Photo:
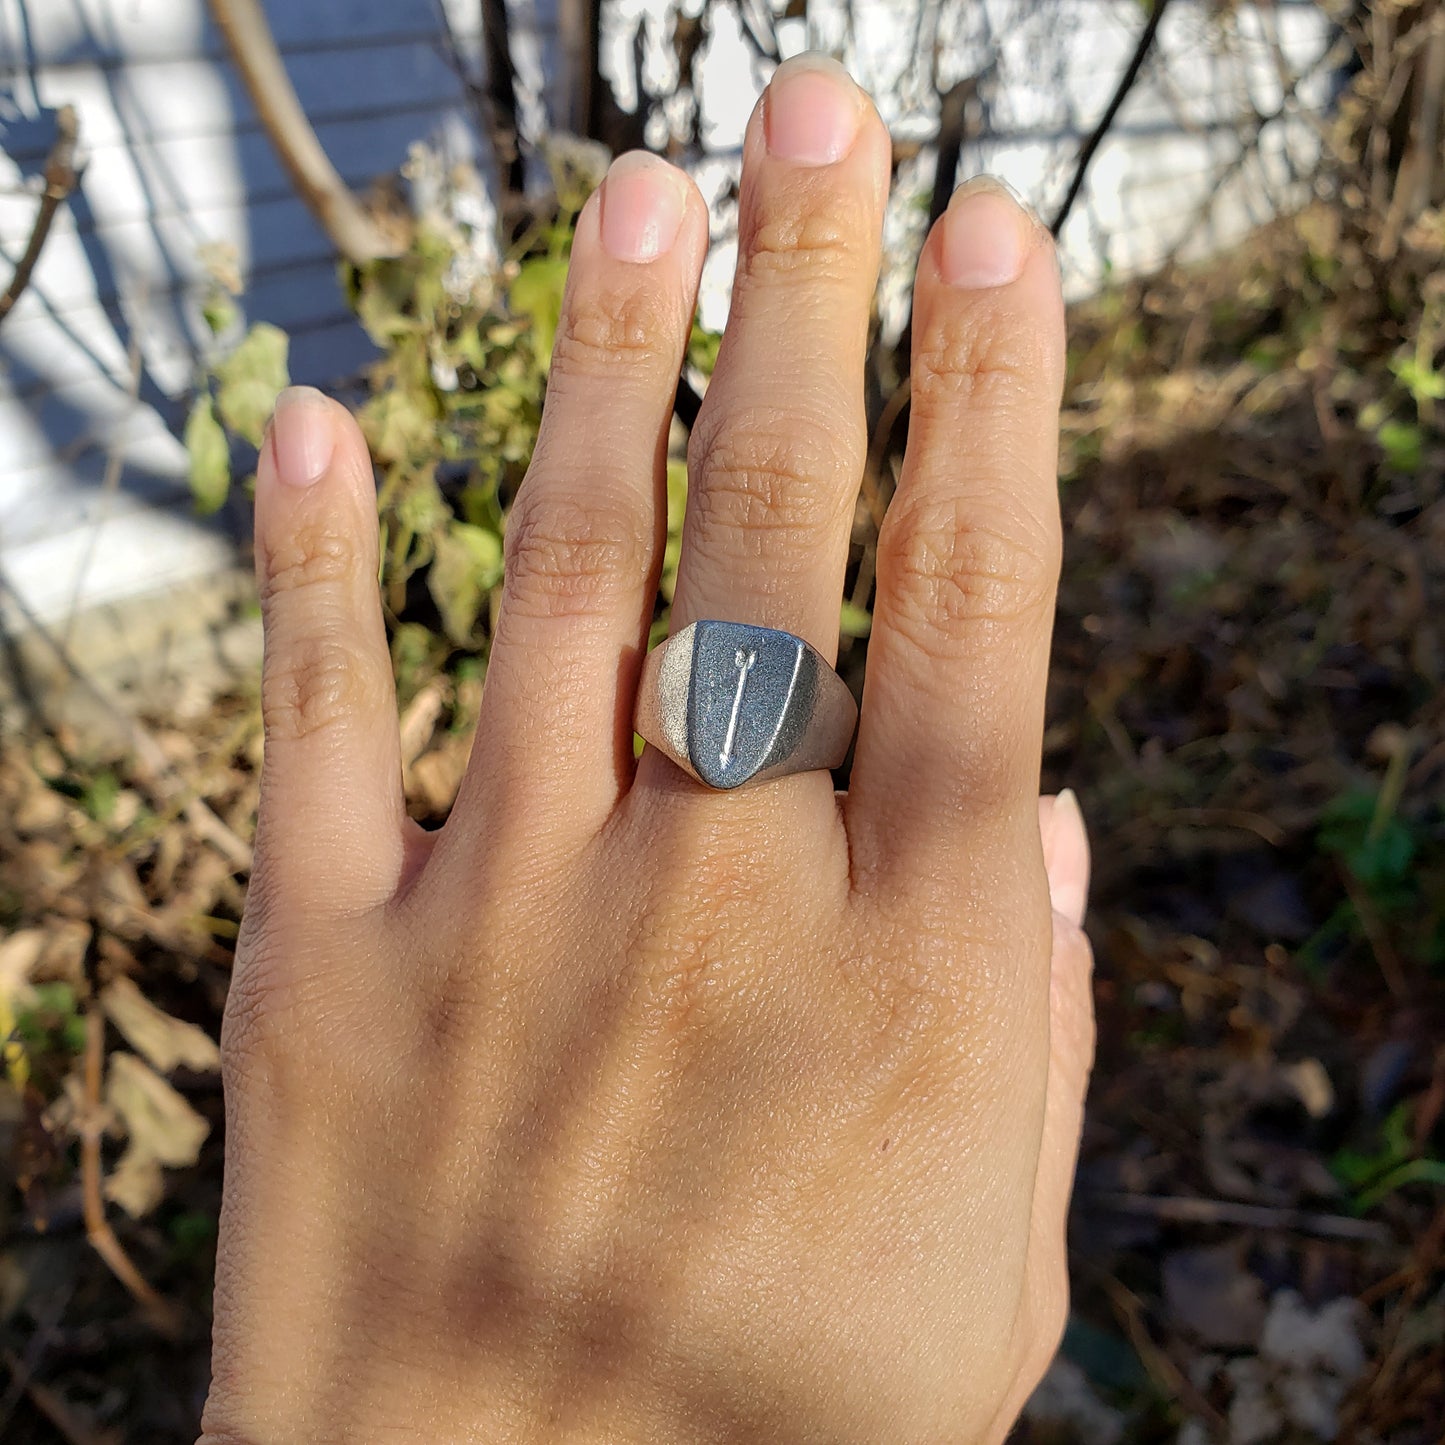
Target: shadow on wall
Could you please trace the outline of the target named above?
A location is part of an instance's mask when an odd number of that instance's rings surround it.
[[[13,195],[0,196],[0,250],[10,265],[24,252],[38,201],[19,187],[43,175],[61,105],[76,106],[83,168],[77,188],[62,209],[26,294],[0,330],[0,558],[14,572],[21,552],[97,520],[105,509],[168,507],[185,494],[185,457],[179,438],[206,333],[199,304],[206,290],[204,248],[230,248],[245,280],[247,320],[272,320],[293,336],[292,371],[296,379],[329,383],[354,372],[371,352],[340,296],[331,245],[296,199],[201,0],[0,0],[0,142]],[[271,3],[268,12],[299,96],[344,179],[358,190],[404,163],[410,144],[441,132],[453,152],[472,151],[463,87],[436,0],[336,0],[324,7]],[[113,451],[125,456],[115,501],[98,495]],[[211,532],[240,536],[244,511],[214,522]]]

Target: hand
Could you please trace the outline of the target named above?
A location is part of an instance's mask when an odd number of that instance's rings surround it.
[[[1000,1440],[1055,1349],[1066,1307],[1064,1224],[1093,1035],[1083,917],[1088,851],[1076,805],[1036,797],[1059,534],[1055,443],[1063,361],[1061,293],[1049,237],[997,187],[965,187],[928,241],[917,273],[910,450],[878,549],[878,593],[851,793],[839,797],[822,771],[711,794],[651,750],[634,767],[630,721],[661,556],[664,448],[709,225],[702,198],[677,170],[635,155],[621,159],[580,217],[541,436],[507,529],[508,569],[471,767],[449,823],[428,836],[405,818],[390,666],[379,603],[372,470],[351,419],[315,393],[290,392],[279,406],[257,480],[257,554],[265,612],[265,764],[256,866],[224,1031],[229,1139],[207,1445],[319,1442],[966,1442]],[[888,135],[868,101],[836,67],[809,60],[782,67],[747,131],[733,315],[689,450],[691,490],[672,626],[710,617],[785,627],[831,655],[863,449],[863,364],[889,171]]]

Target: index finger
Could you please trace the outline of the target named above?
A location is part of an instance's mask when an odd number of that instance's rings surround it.
[[[878,543],[878,588],[859,736],[847,810],[856,882],[956,877],[984,834],[1006,847],[1010,838],[1037,851],[1035,819],[1047,668],[1061,546],[1057,485],[1058,417],[1064,362],[1063,306],[1057,266],[1048,234],[996,183],[980,181],[962,187],[925,245],[916,283],[910,433],[903,473]]]

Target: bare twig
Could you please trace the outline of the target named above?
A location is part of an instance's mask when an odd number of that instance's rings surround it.
[[[56,1392],[34,1380],[26,1363],[7,1349],[0,1356],[10,1371],[16,1387],[69,1445],[121,1445],[121,1437],[116,1430],[94,1428],[82,1419],[76,1410]]]
[[[106,1218],[101,1143],[104,1130],[101,1090],[104,1061],[104,1017],[93,1007],[86,1012],[86,1050],[84,1062],[84,1103],[78,1126],[81,1145],[81,1167],[84,1217],[88,1241],[115,1275],[147,1313],[158,1330],[173,1338],[179,1331],[181,1321],[176,1307],[156,1292],[129,1257]]]
[[[29,239],[5,292],[0,298],[0,323],[8,316],[28,286],[50,233],[56,214],[78,183],[75,165],[78,136],[78,116],[73,106],[65,105],[56,114],[57,135],[48,157],[44,175],[45,185]]]
[[[1339,869],[1341,879],[1386,985],[1396,999],[1404,998],[1408,992],[1404,969],[1385,924],[1365,890],[1361,887],[1347,866],[1342,863]]]
[[[486,70],[485,110],[495,161],[505,189],[512,196],[521,196],[525,189],[525,162],[522,154],[515,69],[510,42],[510,21],[506,0],[481,0],[481,18]]]
[[[929,231],[945,212],[955,185],[967,123],[969,105],[979,95],[980,83],[978,76],[970,76],[954,84],[941,98],[936,164],[928,225]]]
[[[1121,1214],[1136,1215],[1179,1223],[1218,1224],[1293,1232],[1321,1237],[1387,1243],[1394,1237],[1385,1226],[1372,1221],[1289,1208],[1194,1197],[1161,1197],[1115,1192],[1080,1193],[1079,1204]]]
[[[893,391],[884,405],[875,426],[862,480],[862,493],[873,526],[874,538],[881,531],[890,496],[884,494],[883,480],[885,464],[893,434],[904,411],[909,405],[911,397],[911,380],[906,376]]]
[[[1143,1301],[1131,1290],[1110,1275],[1100,1275],[1100,1281],[1124,1327],[1137,1356],[1156,1384],[1160,1386],[1166,1397],[1180,1400],[1195,1414],[1208,1421],[1219,1430],[1227,1424],[1221,1414],[1178,1365],[1167,1350],[1154,1341],[1145,1323]]]
[[[265,129],[300,198],[312,212],[342,256],[357,266],[396,253],[398,248],[391,244],[345,183],[326,154],[296,94],[259,0],[209,0],[209,8]]]
[[[1088,169],[1134,85],[1153,46],[1164,14],[1171,0],[1154,0],[1150,13],[1128,64],[1102,117],[1081,148],[1069,188],[1050,226],[1053,235],[1058,236],[1082,189]]]

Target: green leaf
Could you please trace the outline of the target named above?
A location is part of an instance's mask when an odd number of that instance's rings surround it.
[[[289,339],[285,332],[267,323],[257,323],[232,354],[214,368],[220,415],[229,429],[259,448],[263,440],[265,427],[280,392],[289,385],[288,359]]]
[[[73,1054],[80,1054],[85,1051],[87,1044],[87,1030],[85,1020],[77,1015],[71,1015],[64,1020],[60,1030],[60,1038],[66,1049]]]
[[[1420,363],[1413,355],[1391,360],[1390,369],[1417,401],[1445,399],[1445,374]]]
[[[107,823],[114,812],[120,793],[120,784],[114,773],[108,770],[102,770],[92,778],[85,791],[83,804],[90,817],[100,823]]]
[[[688,350],[688,363],[704,375],[710,378],[714,371],[721,343],[721,334],[704,329],[701,325],[695,323],[692,329]]]
[[[77,1001],[73,986],[63,981],[50,981],[34,986],[34,1008],[36,1012],[42,1012],[63,1018],[76,1015]]]
[[[435,555],[428,577],[428,586],[440,612],[447,635],[459,646],[469,641],[479,612],[488,592],[501,579],[503,563],[502,543],[496,532],[455,521],[435,537]]]
[[[219,336],[230,329],[239,318],[239,309],[231,297],[223,292],[217,291],[203,305],[202,314],[208,328],[213,336]]]
[[[389,349],[398,337],[420,329],[412,311],[415,290],[414,263],[410,257],[381,258],[361,270],[352,299],[353,308],[371,340],[383,349]]]
[[[1401,472],[1414,473],[1419,471],[1423,463],[1424,433],[1419,425],[1398,420],[1389,420],[1379,425],[1377,437],[1385,453],[1387,463],[1392,468]]]
[[[840,634],[845,637],[854,638],[863,638],[868,636],[871,629],[871,615],[867,610],[845,600],[841,605]]]
[[[231,482],[231,462],[229,445],[224,431],[216,419],[211,398],[208,392],[204,392],[196,399],[186,426],[184,438],[190,461],[189,482],[198,511],[205,516],[218,511],[226,502]]]
[[[1322,850],[1340,856],[1353,875],[1374,893],[1409,879],[1416,850],[1416,840],[1409,826],[1396,816],[1377,818],[1378,800],[1369,793],[1352,792],[1337,799],[1324,810],[1317,842]]]
[[[359,418],[375,459],[383,465],[429,454],[433,451],[436,442],[438,418],[432,392],[413,389],[391,388],[373,397],[362,410]]]
[[[533,324],[534,345],[539,363],[544,366],[549,363],[561,314],[562,301],[567,272],[567,263],[565,259],[539,255],[523,263],[510,291],[509,298],[511,309],[518,314],[530,316]]]

